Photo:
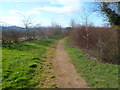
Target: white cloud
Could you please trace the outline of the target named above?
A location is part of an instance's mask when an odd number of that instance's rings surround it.
[[[30,15],[34,14],[37,15],[35,14],[40,14],[40,11],[34,8],[30,11],[26,12],[26,15]]]
[[[52,1],[53,3],[59,0],[0,0],[2,2],[48,2]],[[81,2],[95,2],[95,0],[78,0]],[[65,0],[66,1],[73,1],[71,0]],[[118,0],[114,0],[114,2],[116,1],[120,1]],[[75,1],[77,0],[72,0]],[[64,1],[62,0],[60,0],[62,1]],[[107,1],[108,0],[106,0],[106,1]]]
[[[10,14],[8,18],[8,16],[0,16],[0,21],[2,22],[6,22],[6,24],[13,25],[21,25],[21,21],[23,17],[22,17],[18,14],[21,14],[27,16],[36,15],[41,13],[43,11],[41,10],[46,11],[57,13],[61,15],[63,15],[62,17],[65,17],[63,16],[67,14],[73,14],[79,12],[80,12],[82,4],[80,1],[81,0],[55,0],[57,1],[53,0],[49,0],[49,1],[51,4],[51,6],[46,6],[35,8],[32,9],[26,12],[24,11],[25,12],[18,10],[10,10],[9,13]],[[57,6],[52,6],[52,4],[57,4],[61,5],[61,7],[59,7],[56,5]]]
[[[19,10],[10,10],[9,13],[9,14],[13,15],[22,14],[24,13]]]
[[[40,11],[37,10],[36,9],[33,9],[31,11],[23,12],[19,10],[10,10],[8,11],[9,16],[0,16],[0,24],[3,24],[3,25],[17,25],[17,26],[23,26],[22,21],[23,20],[23,16],[25,16],[25,17],[30,17],[31,18],[31,15],[35,14],[36,15],[36,14],[40,14]],[[22,16],[22,15],[24,15]]]
[[[49,2],[49,0],[0,0],[2,2]]]
[[[19,10],[11,10],[10,9],[9,14],[14,15],[21,15],[19,14],[24,15],[31,15],[36,14],[34,15],[39,14],[41,14],[39,13],[41,12],[36,9],[32,9],[31,11],[23,12]]]
[[[21,18],[16,16],[8,16],[10,17],[6,16],[0,16],[0,20],[1,24],[12,25],[16,25],[20,26],[21,24]]]
[[[57,13],[66,14],[70,14],[78,12],[80,12],[82,4],[80,1],[81,0],[58,0],[55,2],[51,1],[51,4],[59,4],[63,6],[61,7],[52,7],[48,6],[37,8],[34,9],[41,11],[39,10],[44,10]]]
[[[34,8],[30,11],[26,12],[24,12],[17,10],[10,10],[9,13],[13,15],[17,14],[30,15],[35,14],[33,15],[40,14],[40,11],[43,10],[57,13],[62,14],[70,14],[78,12],[82,11],[81,10],[82,2],[81,4],[80,0],[59,0],[53,1],[51,0],[50,3],[53,4],[59,4],[62,6],[60,7],[50,6],[46,6],[42,7]]]

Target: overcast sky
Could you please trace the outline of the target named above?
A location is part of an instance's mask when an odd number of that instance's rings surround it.
[[[99,14],[101,13],[96,12],[92,12],[94,7],[94,3],[92,2],[88,2],[88,0],[54,0],[28,0],[21,1],[16,0],[10,1],[12,0],[3,1],[1,0],[0,5],[0,23],[4,24],[9,25],[23,26],[22,21],[23,16],[32,18],[32,23],[33,25],[38,24],[42,24],[40,25],[46,26],[51,25],[51,22],[55,22],[65,27],[70,25],[71,18],[80,23],[83,23],[83,19],[80,17],[84,15],[83,9],[84,9],[89,12],[86,13],[89,15],[90,21],[96,25],[97,26],[103,25],[104,23],[102,15]]]

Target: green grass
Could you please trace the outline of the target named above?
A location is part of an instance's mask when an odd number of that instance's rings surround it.
[[[62,37],[56,37],[52,39],[45,39],[41,40],[31,41],[25,43],[19,44],[15,44],[8,46],[2,46],[2,88],[33,88],[38,87],[36,86],[42,87],[46,78],[46,75],[48,73],[44,70],[46,65],[45,64],[46,58],[45,54],[50,46],[52,45],[54,41]]]
[[[90,87],[93,88],[117,88],[119,87],[120,89],[120,86],[118,86],[118,65],[102,64],[99,63],[95,61],[92,61],[88,60],[84,53],[82,51],[71,47],[69,43],[68,45],[68,40],[65,46],[66,49],[72,60],[72,62],[75,66],[76,69],[80,76],[82,76]]]

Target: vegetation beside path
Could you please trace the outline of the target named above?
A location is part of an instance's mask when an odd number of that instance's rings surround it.
[[[2,88],[33,88],[38,87],[36,88],[46,87],[50,88],[54,86],[54,84],[48,83],[47,82],[45,86],[45,81],[46,79],[49,72],[46,71],[46,68],[50,68],[51,66],[52,65],[48,62],[46,62],[47,57],[46,54],[51,45],[55,42],[54,41],[59,39],[62,38],[61,36],[50,39],[47,39],[31,41],[20,44],[16,44],[4,46],[2,46],[2,80]],[[50,75],[51,75],[50,77],[52,77],[52,75],[53,74],[49,74]]]
[[[118,67],[119,67],[118,65],[106,64],[102,64],[98,62],[99,61],[95,59],[91,61],[92,60],[88,60],[84,53],[80,50],[78,49],[72,48],[69,42],[68,43],[68,39],[65,45],[65,47],[68,53],[72,60],[73,65],[74,64],[77,71],[80,75],[82,77],[83,77],[91,88],[117,88],[119,87],[120,89],[120,86],[118,84],[119,79],[118,76],[119,78],[118,73]]]

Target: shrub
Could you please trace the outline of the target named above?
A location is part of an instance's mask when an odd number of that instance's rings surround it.
[[[115,29],[113,28],[98,27],[94,27],[88,26],[89,27],[83,26],[78,26],[73,28],[69,31],[71,31],[70,35],[71,39],[71,43],[72,42],[74,47],[81,48],[86,54],[87,52],[88,57],[96,57],[102,61],[104,62],[116,64],[115,63],[117,64],[117,58],[116,60],[118,53],[117,55],[118,51],[117,44],[118,46],[117,37],[117,33]]]

